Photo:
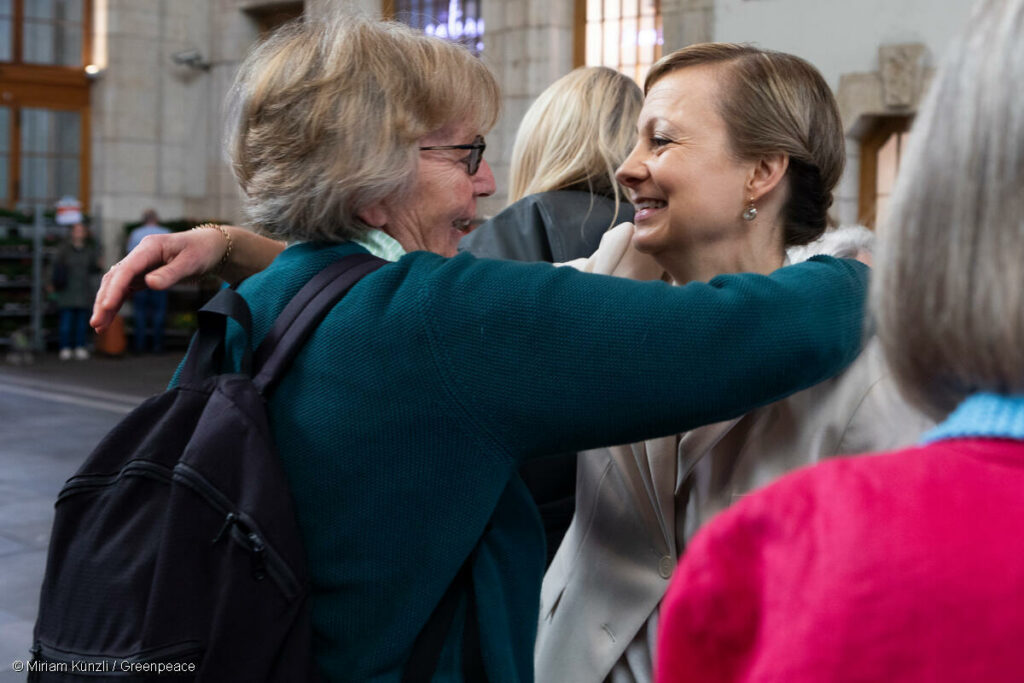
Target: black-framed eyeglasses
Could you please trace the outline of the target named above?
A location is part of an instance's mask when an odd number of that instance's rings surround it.
[[[468,174],[471,176],[475,175],[479,169],[486,146],[484,136],[477,135],[472,143],[467,144],[451,145],[418,147],[420,151],[446,150],[470,150],[470,153],[465,160],[467,165]]]

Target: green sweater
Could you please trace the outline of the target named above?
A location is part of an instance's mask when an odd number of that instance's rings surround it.
[[[294,495],[309,562],[318,663],[329,680],[398,681],[413,642],[466,556],[478,546],[473,568],[483,658],[491,681],[533,681],[532,658],[544,557],[540,519],[516,470],[523,458],[641,440],[732,417],[837,373],[854,358],[859,349],[867,269],[856,263],[825,258],[780,270],[770,276],[736,275],[679,287],[581,273],[571,269],[414,252],[364,278],[320,325],[269,402],[272,428]],[[359,246],[302,244],[290,247],[267,269],[238,288],[252,308],[256,344],[291,296],[320,268]],[[434,680],[460,680],[461,615],[451,633]],[[241,336],[229,340],[236,353]]]

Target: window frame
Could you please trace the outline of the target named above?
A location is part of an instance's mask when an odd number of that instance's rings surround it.
[[[395,0],[381,0],[381,16],[383,20],[392,21],[400,21],[397,17],[396,4]],[[475,48],[471,48],[472,52],[477,56],[482,58],[484,50],[477,51]],[[477,0],[477,10],[482,12],[482,4],[483,0]],[[471,47],[462,41],[452,41],[462,44],[467,47]],[[484,39],[483,33],[476,36],[480,40]],[[482,22],[482,14],[474,19]]]
[[[588,0],[574,0],[573,53],[573,68],[586,66],[587,34],[587,10]],[[663,34],[662,0],[653,0],[655,5],[654,20],[654,27],[657,34]],[[663,54],[663,44],[656,43],[654,49],[654,55],[651,65],[657,62]],[[634,76],[623,71],[620,65],[616,66],[606,65],[627,75]],[[620,0],[620,16],[622,12],[622,1]],[[644,85],[641,80],[640,85]]]
[[[881,149],[893,134],[900,134],[909,132],[914,119],[913,115],[886,115],[878,118],[861,140],[860,147],[860,158],[858,202],[858,220],[861,224],[874,230],[876,226],[878,167],[878,156]]]
[[[79,200],[88,211],[90,200],[91,136],[90,81],[84,68],[91,62],[93,34],[93,0],[82,0],[82,57],[80,66],[71,66],[25,63],[22,58],[24,33],[24,0],[12,0],[13,18],[12,61],[0,61],[0,105],[11,109],[7,198],[0,206],[6,209],[13,209],[20,200],[21,168],[21,110],[26,107],[78,112],[80,116]]]

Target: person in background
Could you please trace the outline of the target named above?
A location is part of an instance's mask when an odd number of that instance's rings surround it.
[[[50,289],[53,293],[58,312],[59,359],[63,361],[72,359],[85,360],[90,356],[87,346],[89,311],[96,289],[94,282],[101,270],[99,249],[92,238],[88,229],[82,222],[71,225],[69,237],[59,245],[51,268]]]
[[[1020,99],[1024,84],[1024,0],[986,0],[976,5],[963,35],[952,42],[917,117],[892,198],[890,217],[880,226],[872,302],[884,354],[905,397],[941,422],[917,446],[876,456],[833,459],[789,475],[740,501],[698,533],[677,571],[662,605],[657,680],[719,683],[743,681],[892,681],[927,683],[1020,680],[1024,590],[1024,495],[1024,159],[1024,120]]]
[[[102,329],[132,287],[170,285],[174,278],[217,269],[230,279],[249,276],[236,288],[252,312],[252,340],[231,326],[226,359],[260,344],[285,304],[314,274],[347,255],[371,253],[391,262],[361,279],[321,322],[266,403],[274,440],[292,492],[308,561],[311,611],[317,662],[327,680],[399,680],[421,631],[450,587],[459,600],[439,656],[435,680],[530,681],[544,554],[543,528],[518,468],[530,458],[647,438],[727,418],[838,373],[860,348],[866,268],[860,263],[826,257],[764,275],[726,275],[708,284],[678,287],[597,276],[540,263],[526,264],[456,255],[458,241],[475,216],[477,199],[495,192],[493,173],[481,154],[501,103],[497,84],[483,63],[462,47],[395,23],[371,21],[339,13],[314,22],[295,22],[275,31],[240,65],[232,91],[229,149],[250,222],[263,232],[291,245],[232,228],[150,236],[105,276],[92,319]]]
[[[143,354],[149,348],[155,353],[162,353],[164,342],[164,329],[167,307],[168,295],[166,291],[143,288],[133,294],[134,344],[135,353]],[[147,236],[170,233],[168,229],[160,225],[156,211],[150,207],[142,214],[142,225],[132,230],[129,235],[126,246],[126,252],[130,253]],[[151,345],[147,345],[147,337],[151,338]]]
[[[604,232],[620,222],[631,220],[634,213],[615,177],[615,171],[631,150],[636,138],[635,122],[644,98],[635,81],[608,67],[580,67],[552,83],[527,110],[516,134],[511,160],[509,206],[462,239],[458,249],[482,257],[527,261],[561,262],[588,256],[595,251]]]
[[[632,79],[607,67],[580,67],[552,83],[528,109],[518,129],[512,154],[510,206],[460,240],[459,249],[481,257],[526,261],[564,261],[588,256],[595,250],[604,232],[618,223],[632,219],[633,212],[613,174],[636,141],[635,122],[642,104],[642,91]],[[519,471],[538,506],[545,528],[548,564],[552,559],[574,515],[577,453],[569,452],[528,460]]]
[[[833,189],[843,170],[845,142],[837,104],[822,76],[810,63],[791,55],[739,44],[711,43],[687,46],[654,64],[645,83],[646,99],[638,121],[639,141],[616,174],[637,210],[635,226],[627,223],[607,232],[593,258],[573,264],[588,272],[681,284],[707,281],[724,272],[770,273],[787,262],[803,261],[817,254],[852,257],[870,248],[871,232],[853,226],[824,234]],[[931,423],[901,400],[874,340],[843,375],[732,420],[674,435],[580,454],[576,516],[544,579],[535,666],[541,683],[652,682],[659,605],[676,562],[697,529],[738,498],[794,468],[830,456],[911,444]]]

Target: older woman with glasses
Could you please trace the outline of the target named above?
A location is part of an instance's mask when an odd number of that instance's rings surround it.
[[[823,379],[844,367],[859,350],[865,278],[863,265],[835,259],[815,261],[764,275],[736,275],[683,287],[600,277],[544,264],[519,264],[451,255],[476,213],[476,199],[496,189],[481,138],[497,118],[498,88],[484,65],[462,48],[398,25],[341,17],[329,21],[297,23],[275,33],[245,60],[237,77],[231,155],[250,221],[264,234],[293,243],[288,248],[241,230],[204,230],[148,238],[105,277],[92,321],[103,328],[132,286],[167,286],[177,277],[217,267],[231,280],[250,275],[238,288],[252,310],[256,345],[292,295],[320,269],[346,255],[367,251],[394,261],[362,279],[325,319],[268,402],[275,440],[294,495],[309,564],[316,659],[331,680],[397,680],[431,614],[465,565],[471,573],[438,657],[437,678],[530,681],[544,547],[542,527],[517,470],[526,459],[665,434],[729,417]],[[228,343],[237,352],[241,336],[231,336]]]

